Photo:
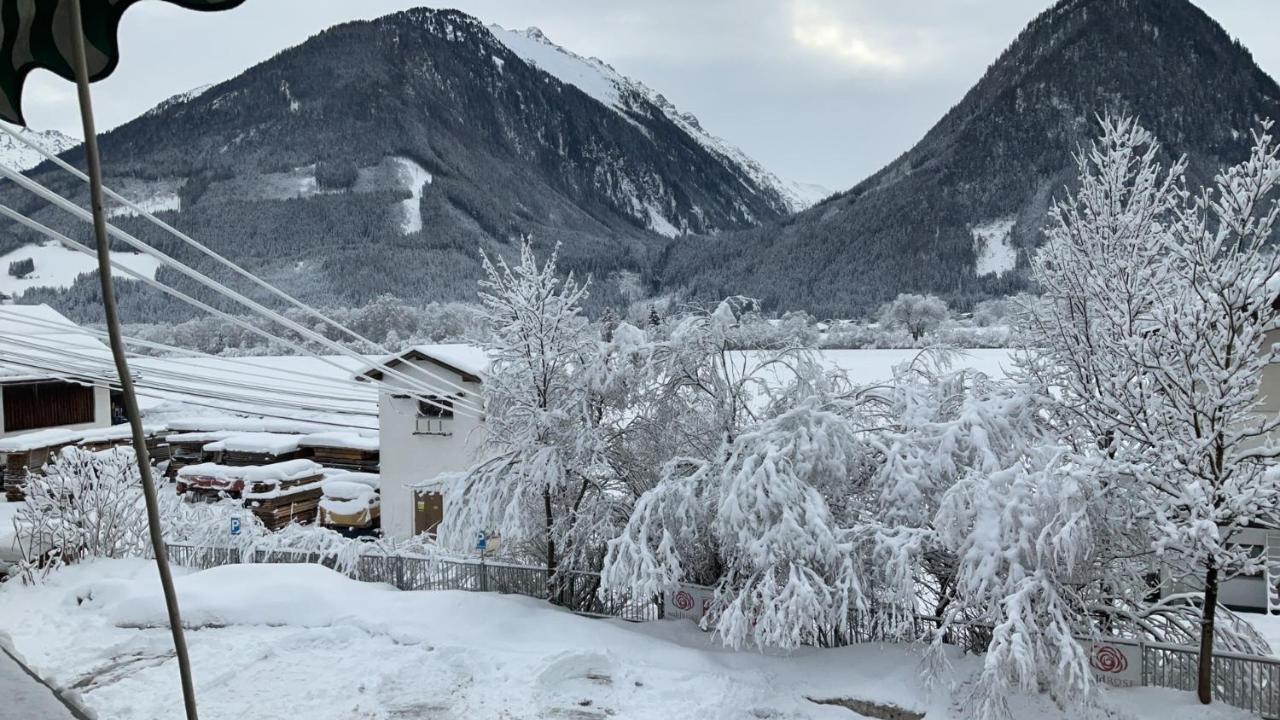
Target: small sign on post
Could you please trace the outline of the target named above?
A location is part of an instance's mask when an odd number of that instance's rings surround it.
[[[238,515],[230,517],[229,530],[231,536],[238,536],[241,532],[241,519]]]
[[[476,550],[483,554],[487,547],[487,535],[484,531],[480,531],[477,536],[476,546]]]
[[[1099,682],[1118,687],[1134,687],[1143,685],[1142,670],[1142,648],[1141,643],[1117,641],[1086,641],[1081,644],[1088,654],[1090,666],[1095,679]]]
[[[685,618],[699,623],[707,613],[710,607],[713,595],[712,588],[683,585],[673,592],[667,592],[664,615],[668,618]]]

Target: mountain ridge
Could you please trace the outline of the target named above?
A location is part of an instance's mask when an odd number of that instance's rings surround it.
[[[471,298],[480,272],[478,250],[503,254],[526,235],[543,247],[559,244],[565,268],[604,276],[616,270],[643,270],[666,237],[740,229],[787,214],[791,205],[780,189],[688,129],[698,123],[657,104],[662,96],[627,80],[621,84],[623,109],[612,107],[515,53],[478,20],[458,11],[417,8],[370,20],[338,24],[227,81],[176,96],[101,136],[107,183],[132,200],[166,213],[166,220],[236,261],[249,264],[269,280],[313,301],[360,303],[386,291],[419,301]],[[204,269],[203,262],[121,208],[111,208],[124,228]],[[2,186],[1,197],[65,233],[81,230],[48,208]],[[84,190],[45,167],[35,175],[71,195]],[[0,238],[0,252],[35,240],[28,232]],[[80,150],[66,154],[75,163]]]
[[[657,272],[661,283],[707,299],[732,290],[761,298],[768,307],[808,310],[827,317],[866,313],[899,292],[932,292],[964,305],[983,297],[1027,290],[1026,253],[1038,244],[1049,203],[1074,183],[1073,153],[1097,134],[1096,116],[1110,112],[1135,114],[1162,140],[1169,156],[1187,154],[1191,181],[1206,182],[1221,165],[1244,159],[1249,131],[1264,117],[1280,119],[1280,88],[1252,62],[1252,56],[1205,13],[1186,0],[1062,0],[1031,21],[970,89],[914,146],[852,188],[799,213],[748,230],[668,244]]]

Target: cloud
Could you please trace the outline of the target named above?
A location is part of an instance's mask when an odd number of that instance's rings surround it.
[[[923,37],[921,29],[886,22],[883,16],[872,20],[873,13],[864,12],[861,3],[824,3],[813,0],[795,0],[790,7],[790,37],[802,47],[837,60],[855,69],[896,73],[918,70],[930,64],[934,57]]]

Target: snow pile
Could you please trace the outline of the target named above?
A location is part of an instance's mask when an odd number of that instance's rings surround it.
[[[977,225],[971,230],[974,240],[974,251],[976,258],[975,274],[980,277],[993,274],[999,276],[1016,268],[1017,248],[1011,244],[1011,233],[1016,221],[1014,216]]]
[[[559,717],[665,720],[672,718],[780,718],[830,720],[855,717],[847,710],[809,699],[855,698],[927,713],[928,720],[959,720],[965,716],[964,687],[981,668],[981,659],[955,656],[932,693],[919,680],[919,652],[906,646],[868,645],[834,649],[801,649],[787,655],[725,652],[686,620],[636,624],[579,617],[544,603],[516,596],[457,592],[397,592],[384,585],[359,583],[314,565],[246,565],[193,573],[175,567],[185,624],[202,629],[187,636],[202,710],[207,717],[295,717],[322,720],[353,718],[467,717],[524,720]],[[0,589],[0,611],[17,647],[38,670],[62,686],[75,686],[99,717],[128,720],[170,717],[181,702],[159,585],[149,560],[91,562],[62,570],[40,586],[7,585]],[[1104,702],[1128,720],[1244,720],[1249,716],[1221,705],[1201,708],[1190,693],[1145,689],[1104,689]],[[1011,703],[1015,716],[1024,720],[1064,720],[1068,716],[1045,699],[1018,694]]]
[[[35,265],[35,271],[23,278],[17,278],[5,273],[0,279],[0,292],[16,296],[33,287],[67,288],[71,286],[78,276],[98,270],[96,257],[51,242],[43,244],[29,244],[0,256],[0,271],[7,271],[10,263],[31,258]],[[156,258],[144,254],[128,252],[112,252],[111,257],[113,261],[147,278],[154,279],[159,262]],[[114,277],[130,279],[121,270],[114,269]]]

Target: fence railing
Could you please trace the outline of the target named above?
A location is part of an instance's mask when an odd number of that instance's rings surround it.
[[[1267,658],[1224,652],[1214,653],[1212,674],[1214,697],[1227,704],[1252,712],[1267,720],[1280,720],[1280,659]],[[1199,653],[1197,648],[1157,643],[1140,643],[1142,662],[1142,683],[1146,685],[1189,691],[1197,690]]]
[[[657,619],[661,614],[661,601],[657,599],[635,599],[627,593],[612,591],[601,592],[599,575],[593,573],[565,571],[550,580],[545,568],[457,559],[400,555],[362,554],[346,574],[356,580],[389,584],[401,590],[453,590],[515,594],[550,601],[580,614],[616,618],[637,622]],[[243,562],[239,548],[202,547],[167,543],[169,559],[173,564],[200,569]],[[252,563],[271,563],[319,564],[338,570],[334,556],[286,550],[255,550]]]
[[[550,583],[545,568],[467,560],[403,555],[363,554],[346,574],[359,581],[387,583],[401,590],[454,590],[516,594],[549,601],[581,614],[617,618],[637,622],[659,619],[663,614],[662,598],[638,599],[626,593],[599,590],[600,576],[584,572],[562,572]],[[1258,715],[1265,720],[1280,720],[1280,659],[1221,652],[1214,655],[1214,698]],[[1195,647],[1108,639],[1106,643],[1134,645],[1140,647],[1142,685],[1189,691],[1197,690],[1198,651]],[[167,544],[170,563],[202,570],[242,562],[239,549]],[[991,640],[989,627],[955,625],[943,641],[979,655]],[[289,550],[256,551],[252,561],[258,563],[314,563],[337,569],[334,557]],[[884,639],[871,625],[850,628],[847,635],[824,638],[824,644],[838,645]],[[930,622],[928,618],[916,617],[912,622]]]

